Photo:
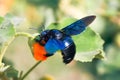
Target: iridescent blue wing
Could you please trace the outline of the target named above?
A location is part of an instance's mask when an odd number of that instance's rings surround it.
[[[91,23],[93,22],[93,20],[97,17],[93,15],[94,16],[88,16],[81,19],[73,23],[62,29],[63,32],[68,35],[75,35],[79,34],[84,31],[87,26]]]
[[[49,39],[45,45],[45,47],[46,51],[50,54],[54,54],[57,50],[64,49],[65,47],[63,42],[59,40],[51,38],[52,39]]]

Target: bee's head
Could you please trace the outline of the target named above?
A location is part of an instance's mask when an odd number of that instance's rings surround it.
[[[49,38],[49,30],[46,30],[42,32],[41,33],[40,35],[36,36],[35,41],[40,43],[41,45],[45,45]]]

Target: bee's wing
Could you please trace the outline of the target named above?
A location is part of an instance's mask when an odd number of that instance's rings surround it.
[[[68,35],[75,35],[79,34],[84,31],[87,26],[91,23],[93,22],[93,20],[97,17],[93,15],[92,16],[88,16],[81,19],[73,23],[62,29],[63,32]]]
[[[50,54],[51,53],[52,54],[53,52],[53,54],[58,50],[64,49],[65,47],[63,42],[53,38],[52,38],[50,39],[49,39],[45,45],[45,47],[46,51]]]

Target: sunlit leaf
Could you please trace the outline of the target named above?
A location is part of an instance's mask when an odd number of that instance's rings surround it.
[[[0,40],[1,38],[0,43],[1,41],[4,42],[8,40],[15,35],[15,30],[12,23],[8,20],[4,20],[0,25]]]
[[[93,58],[104,58],[103,45],[104,42],[101,38],[99,34],[95,33],[92,29],[88,27],[84,32],[79,35],[74,36],[73,38],[76,44],[77,48],[76,47],[77,53],[75,57],[75,59],[83,62],[92,61]]]
[[[0,25],[4,19],[3,17],[0,17]]]

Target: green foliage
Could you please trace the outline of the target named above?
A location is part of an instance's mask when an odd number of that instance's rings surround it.
[[[7,77],[12,78],[16,78],[17,80],[18,75],[18,71],[12,67],[10,67],[4,72]]]
[[[12,23],[8,20],[5,19],[5,21],[2,17],[0,20],[1,24],[0,25],[0,44],[4,43],[5,42],[10,40],[15,34],[15,30]]]
[[[8,20],[6,20],[2,21],[2,23],[0,25],[0,35],[1,41],[0,42],[5,42],[12,38],[15,34],[15,30],[12,23]]]
[[[4,19],[3,17],[0,17],[0,25]]]
[[[47,0],[26,0],[31,4],[32,4],[40,6],[44,6],[49,7],[54,9],[58,8],[59,0],[51,0],[53,1]]]
[[[12,23],[8,20],[1,17],[0,18],[0,74],[1,72],[0,77],[2,74],[2,77],[0,79],[7,79],[7,77],[14,77],[12,76],[16,77],[14,76],[18,74],[14,73],[14,71],[12,68],[12,72],[8,73],[10,72],[6,70],[10,69],[9,66],[7,66],[3,63],[2,62],[3,57],[6,50],[9,45],[14,38],[15,34],[16,33]],[[6,74],[11,74],[9,76]]]
[[[77,51],[78,51],[75,58],[77,60],[84,62],[92,61],[93,58],[98,58],[103,59],[105,54],[104,55],[103,49],[103,45],[104,41],[101,39],[100,35],[96,33],[89,28],[87,28],[85,32],[81,33],[80,37],[79,35],[78,35],[73,38],[75,41],[77,47]],[[79,36],[79,40],[78,38]]]
[[[119,63],[120,59],[120,49],[114,45],[113,46],[109,46],[107,49],[107,56],[106,54],[107,59],[103,61],[98,63],[97,66],[98,74],[102,75],[101,76],[101,78],[106,79],[108,78],[110,80],[114,80],[112,79],[117,80],[119,80],[120,78],[119,73],[120,75],[120,61]],[[113,77],[114,75],[114,78]]]

